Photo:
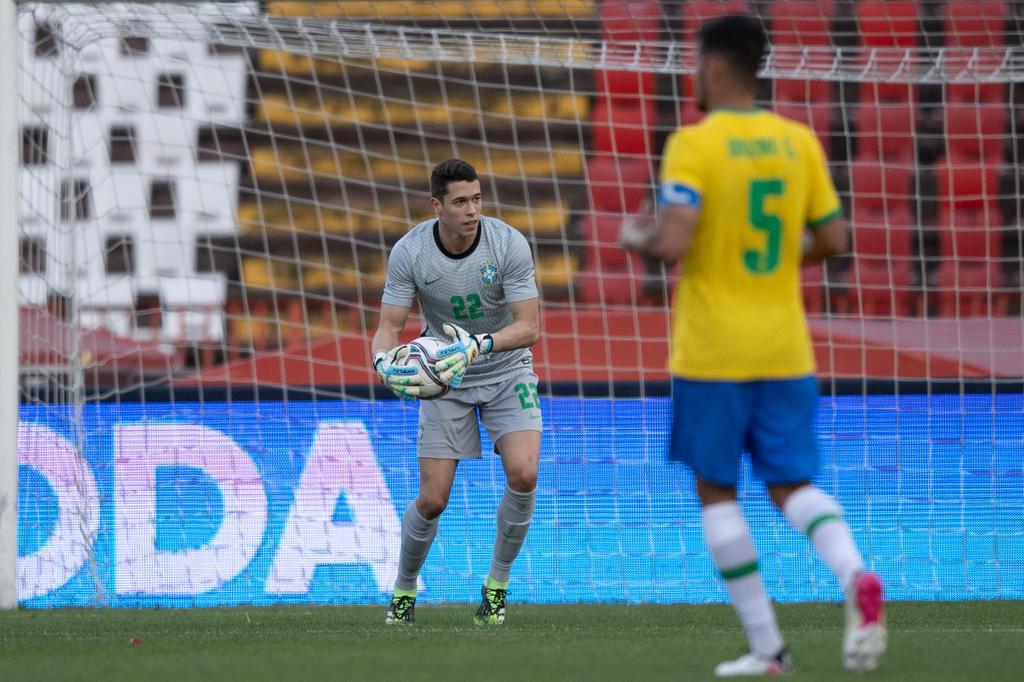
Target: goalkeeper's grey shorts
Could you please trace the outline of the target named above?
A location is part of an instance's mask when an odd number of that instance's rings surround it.
[[[531,370],[514,374],[504,382],[474,387],[454,389],[441,398],[420,402],[417,447],[419,457],[446,459],[460,459],[479,458],[482,454],[479,424],[483,425],[494,444],[505,434],[520,431],[543,431],[543,423],[537,387],[538,377]],[[479,422],[476,415],[479,407]]]

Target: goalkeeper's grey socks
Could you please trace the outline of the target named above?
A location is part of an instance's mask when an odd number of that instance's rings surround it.
[[[838,578],[844,591],[848,589],[857,573],[863,570],[863,560],[853,541],[849,528],[842,518],[840,506],[832,497],[811,485],[807,485],[792,493],[786,501],[783,512],[797,530],[807,535],[822,558]]]
[[[536,488],[528,492],[515,491],[506,485],[503,497],[498,508],[496,538],[489,576],[490,581],[501,584],[507,584],[511,567],[522,546],[528,530],[535,504]]]
[[[765,592],[757,565],[757,558],[747,524],[736,501],[727,501],[705,506],[703,510],[703,522],[706,540],[716,567],[723,578],[735,610],[747,635],[752,653],[770,658],[775,656],[783,647],[783,640],[777,625],[772,605]]]
[[[402,522],[402,532],[398,571],[395,586],[397,590],[413,591],[417,590],[417,579],[436,534],[440,517],[430,520],[424,519],[418,511],[413,500],[408,506],[404,514]]]

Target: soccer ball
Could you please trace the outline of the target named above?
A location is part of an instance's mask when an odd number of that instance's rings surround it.
[[[450,387],[441,381],[434,366],[437,360],[437,351],[451,344],[432,337],[420,337],[409,342],[410,352],[398,361],[400,365],[417,367],[422,383],[420,390],[419,399],[428,400],[440,397],[448,393]]]

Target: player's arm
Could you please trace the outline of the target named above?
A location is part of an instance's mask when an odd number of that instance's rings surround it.
[[[806,233],[804,238],[802,264],[809,264],[819,262],[830,257],[840,255],[848,251],[850,244],[849,236],[845,221],[840,215]]]
[[[846,252],[850,246],[847,228],[843,218],[841,204],[830,175],[821,142],[808,130],[805,136],[808,151],[805,157],[808,163],[809,190],[806,217],[808,231],[804,235],[802,260],[804,264],[814,263]]]
[[[388,352],[399,344],[400,336],[411,311],[410,307],[382,303],[380,315],[377,328],[371,342],[371,351],[375,358],[378,354]]]
[[[540,331],[540,310],[538,298],[507,303],[513,318],[513,322],[491,334],[492,343],[490,351],[505,351],[530,347],[538,340]]]
[[[420,390],[420,377],[415,367],[407,367],[395,364],[409,354],[409,346],[399,344],[400,336],[411,309],[407,306],[382,303],[377,329],[371,341],[371,349],[373,354],[372,365],[381,382],[400,398],[404,400],[410,400],[418,397]]]
[[[684,205],[662,204],[659,208],[656,218],[651,217],[630,219],[624,222],[620,236],[620,244],[625,248],[646,257],[672,264],[685,256],[700,219],[700,210],[698,206]]]
[[[689,247],[700,220],[705,175],[703,153],[692,129],[684,129],[670,135],[664,150],[659,191],[657,217],[652,216],[647,210],[624,221],[620,235],[620,244],[625,248],[650,258],[673,264],[684,257]]]

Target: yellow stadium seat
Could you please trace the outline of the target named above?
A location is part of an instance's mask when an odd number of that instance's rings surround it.
[[[537,275],[538,283],[542,286],[569,286],[573,281],[578,268],[578,263],[574,256],[567,254],[541,255],[537,261]]]
[[[244,258],[242,266],[242,284],[247,287],[263,288],[279,290],[292,290],[296,288],[295,266],[293,262],[277,260],[262,256]]]

